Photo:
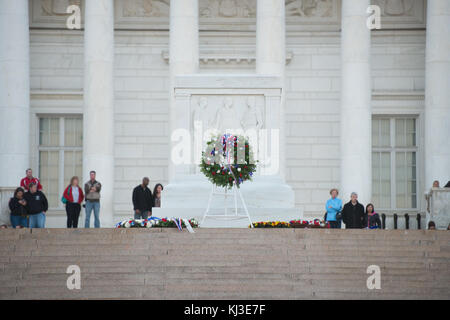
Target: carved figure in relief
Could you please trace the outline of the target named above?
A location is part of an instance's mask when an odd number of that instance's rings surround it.
[[[169,17],[169,0],[124,0],[123,11],[123,15],[126,17]]]
[[[202,5],[202,1],[200,1],[200,17],[211,18],[217,17],[228,18],[237,18],[254,17],[256,13],[256,0],[206,0],[206,4]]]
[[[372,3],[379,6],[382,10],[381,15],[384,16],[396,16],[411,15],[413,10],[415,0],[373,0]]]
[[[256,105],[256,101],[255,97],[251,96],[246,100],[247,108],[241,120],[241,125],[244,130],[252,129],[256,129],[257,131],[261,129],[263,125],[263,116],[261,108],[260,108]]]
[[[41,0],[41,7],[44,15],[52,16],[53,15],[68,15],[67,11],[66,13],[67,8],[71,5],[76,5],[80,6],[81,4],[81,0]]]
[[[215,121],[214,128],[218,130],[223,133],[227,132],[232,133],[236,130],[242,130],[239,119],[238,118],[237,113],[233,104],[233,100],[230,96],[223,99],[223,104],[217,113]]]
[[[332,0],[286,0],[286,15],[289,16],[312,17],[328,17],[332,16],[333,3]]]
[[[206,97],[200,97],[197,102],[194,106],[192,113],[192,128],[194,128],[194,123],[198,122],[202,123],[202,127],[204,131],[205,130],[208,129],[211,121],[210,120],[209,114],[207,109],[208,101]]]

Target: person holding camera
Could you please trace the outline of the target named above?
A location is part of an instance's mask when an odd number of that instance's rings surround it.
[[[94,212],[94,228],[100,228],[100,221],[99,217],[100,207],[100,199],[101,183],[96,180],[96,171],[90,171],[90,180],[86,182],[84,186],[85,190],[85,200],[86,198],[85,207],[85,228],[90,228],[90,219],[92,211]]]
[[[10,217],[12,228],[28,227],[28,223],[27,218],[28,216],[27,203],[24,197],[25,192],[23,188],[20,187],[15,190],[14,195],[9,202],[9,206],[11,213]]]

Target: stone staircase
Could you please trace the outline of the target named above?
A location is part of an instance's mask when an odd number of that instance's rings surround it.
[[[417,230],[344,230],[290,229],[197,229],[194,235],[184,230],[156,229],[6,229],[0,230],[0,299],[7,299],[450,299],[450,232]],[[79,265],[81,272],[81,289],[68,290],[66,283],[69,276],[66,272],[68,265]],[[366,268],[370,265],[378,265],[381,270],[381,289],[368,290],[366,282],[369,275]]]

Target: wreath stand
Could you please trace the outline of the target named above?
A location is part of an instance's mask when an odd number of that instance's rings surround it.
[[[236,185],[235,182],[232,187],[234,199],[234,209],[230,214],[228,211],[228,207],[226,202],[229,196],[228,189],[226,188],[221,192],[217,190],[218,188],[213,184],[211,192],[209,197],[208,204],[202,219],[200,226],[205,221],[206,217],[227,220],[235,220],[247,218],[249,220],[251,228],[254,227],[244,199],[240,190]],[[225,201],[224,214],[211,214],[211,204],[214,196],[223,196]],[[245,214],[238,214],[238,196],[240,200]]]

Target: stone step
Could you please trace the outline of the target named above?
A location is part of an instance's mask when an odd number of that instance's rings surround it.
[[[86,229],[70,230],[64,229],[0,230],[0,299],[7,299],[208,299],[361,299],[409,299],[450,298],[450,238],[446,232],[437,232],[405,230],[315,230],[293,229],[197,229],[195,234],[169,229]],[[71,263],[81,267],[82,291],[68,290],[66,286],[67,276],[66,269]],[[367,265],[376,264],[381,268],[382,289],[373,291],[367,289]]]

